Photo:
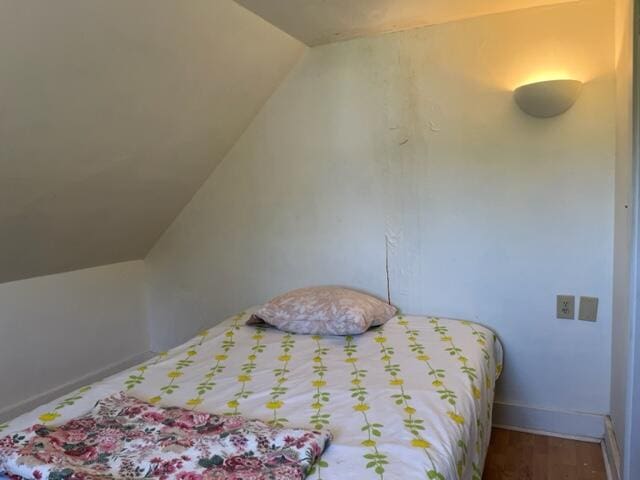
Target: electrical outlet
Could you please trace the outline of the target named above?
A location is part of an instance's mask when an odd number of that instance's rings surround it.
[[[575,297],[567,295],[557,295],[557,319],[574,319],[575,301]]]
[[[598,298],[594,297],[580,297],[579,310],[579,314],[578,316],[579,320],[595,322],[597,318]]]

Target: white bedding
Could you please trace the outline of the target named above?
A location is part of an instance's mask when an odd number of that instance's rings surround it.
[[[491,413],[495,382],[501,370],[502,348],[494,334],[486,328],[470,322],[414,316],[396,316],[384,326],[356,337],[316,337],[286,334],[274,329],[257,330],[243,324],[250,314],[244,313],[229,319],[180,346],[144,364],[82,389],[0,426],[2,436],[37,423],[57,424],[85,413],[101,398],[121,390],[145,400],[168,406],[177,405],[218,413],[233,412],[283,425],[330,429],[336,437],[310,478],[329,480],[373,478],[395,480],[419,479],[480,479],[490,435]]]

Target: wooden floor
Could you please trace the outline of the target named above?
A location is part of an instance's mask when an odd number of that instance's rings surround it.
[[[600,444],[530,434],[494,428],[486,462],[483,480],[606,480],[605,468]]]

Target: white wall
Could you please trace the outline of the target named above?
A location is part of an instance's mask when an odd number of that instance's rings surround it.
[[[312,284],[343,284],[385,295],[385,237],[389,237],[392,298],[404,311],[467,318],[490,325],[499,333],[506,350],[506,367],[498,395],[502,401],[561,410],[603,413],[609,410],[614,177],[614,143],[613,8],[607,0],[588,1],[516,12],[312,48],[279,88],[227,156],[148,256],[152,343],[157,349],[183,341],[202,327],[287,289]],[[513,104],[511,89],[535,75],[571,75],[588,83],[574,108],[562,116],[544,121],[526,116]],[[555,319],[555,295],[564,293],[600,297],[598,323]]]
[[[633,97],[632,93],[633,77],[633,20],[631,0],[615,0],[616,112],[615,228],[613,309],[612,326],[611,414],[612,420],[621,452],[624,456],[625,437],[626,433],[625,425],[628,420],[627,397],[630,328],[629,319],[629,290],[631,255],[632,203],[632,119]]]
[[[144,300],[144,265],[142,261],[134,261],[66,273],[0,284],[0,416],[7,412],[13,412],[16,405],[64,385],[106,369],[111,365],[121,365],[149,351]]]
[[[304,51],[305,46],[231,0],[0,0],[0,283],[135,259],[142,259],[236,141]]]

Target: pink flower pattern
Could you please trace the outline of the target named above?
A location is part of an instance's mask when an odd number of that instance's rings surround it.
[[[157,478],[162,480],[302,480],[331,440],[331,434],[327,432],[276,428],[257,420],[249,420],[239,416],[224,416],[188,410],[176,407],[166,408],[155,406],[119,392],[98,402],[90,413],[57,427],[37,425],[0,439],[0,471],[13,479],[48,480],[102,480],[118,478]]]

